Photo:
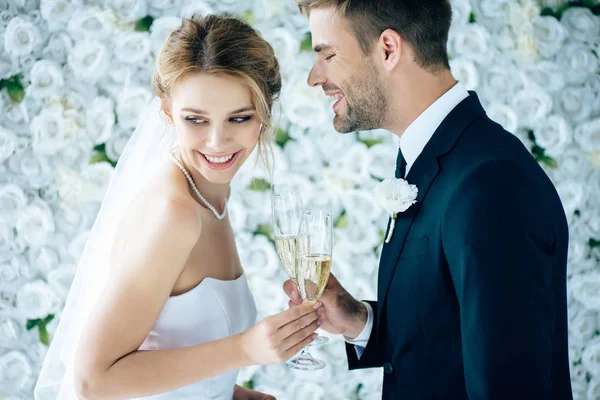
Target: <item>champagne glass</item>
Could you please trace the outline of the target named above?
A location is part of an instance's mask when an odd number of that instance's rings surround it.
[[[272,220],[275,245],[282,267],[290,279],[298,286],[295,264],[296,262],[296,239],[301,219],[304,209],[302,201],[298,192],[294,191],[288,186],[277,186],[272,197]],[[309,346],[319,346],[328,343],[328,337],[318,336]]]
[[[302,216],[296,240],[296,277],[301,296],[304,301],[315,302],[320,298],[327,284],[330,272],[332,258],[333,236],[333,223],[331,214],[321,210],[305,210]],[[324,361],[316,359],[310,354],[307,345],[296,358],[288,361],[288,365],[293,368],[303,370],[316,370],[324,368],[326,365]]]

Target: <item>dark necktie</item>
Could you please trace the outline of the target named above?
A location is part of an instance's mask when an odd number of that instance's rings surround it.
[[[407,164],[405,159],[400,148],[399,149],[396,164],[395,177],[398,178],[404,179],[405,177],[406,168]]]

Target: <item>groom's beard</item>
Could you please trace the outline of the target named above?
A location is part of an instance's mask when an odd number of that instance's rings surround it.
[[[340,87],[343,91],[347,105],[347,111],[346,116],[336,115],[334,119],[334,128],[341,133],[347,133],[381,128],[387,115],[388,105],[384,86],[380,80],[378,72],[370,62],[366,62],[366,66],[364,72],[357,74],[349,79]]]

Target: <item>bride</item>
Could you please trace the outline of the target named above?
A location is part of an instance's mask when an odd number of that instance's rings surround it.
[[[238,369],[249,365],[280,363],[288,359],[316,337],[315,331],[321,323],[319,305],[306,304],[280,313],[255,324],[256,308],[240,263],[227,211],[231,180],[256,146],[264,153],[270,128],[271,106],[281,87],[279,67],[271,46],[245,23],[230,17],[196,15],[188,19],[166,40],[157,58],[154,82],[157,97],[143,115],[116,169],[82,256],[66,305],[35,390],[35,399],[118,399],[150,397],[154,399],[269,399],[273,397],[234,385]]]

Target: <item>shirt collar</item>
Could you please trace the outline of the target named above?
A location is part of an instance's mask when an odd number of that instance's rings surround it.
[[[399,139],[399,145],[407,164],[406,171],[406,175],[426,145],[442,122],[457,105],[470,95],[463,83],[459,82],[439,98],[432,104],[410,124]]]

